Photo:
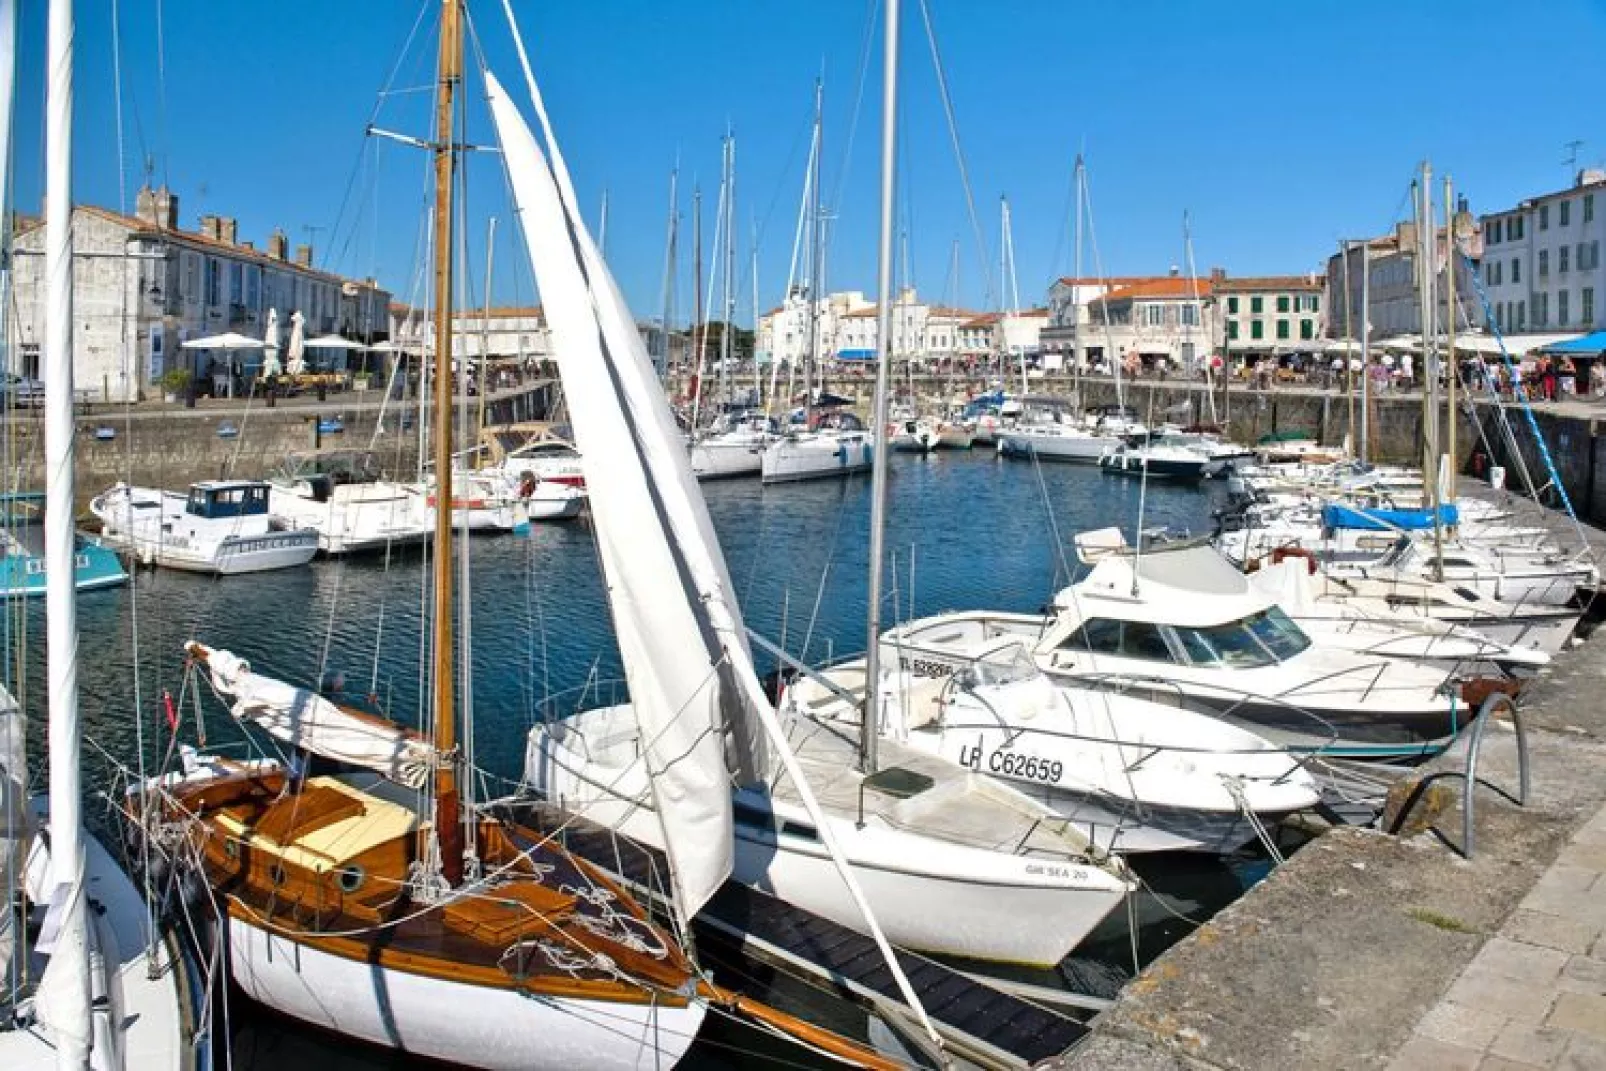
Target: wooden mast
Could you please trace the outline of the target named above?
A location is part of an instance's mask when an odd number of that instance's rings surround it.
[[[453,383],[452,366],[453,194],[456,166],[453,125],[457,90],[462,78],[461,0],[442,0],[435,144],[434,282],[435,286],[435,435],[434,439],[435,505],[433,611],[434,745],[444,758],[434,776],[434,823],[443,878],[453,888],[461,882],[463,866],[458,786],[452,754],[456,746],[453,640],[452,526]]]

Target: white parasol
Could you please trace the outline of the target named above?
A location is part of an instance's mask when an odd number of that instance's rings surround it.
[[[265,351],[262,372],[263,377],[276,377],[282,372],[279,356],[279,327],[277,309],[269,308],[263,342]]]
[[[304,350],[305,346],[303,314],[298,310],[291,314],[289,343],[287,348],[286,371],[293,376],[302,375],[305,371]]]

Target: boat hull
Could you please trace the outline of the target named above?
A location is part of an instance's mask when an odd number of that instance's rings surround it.
[[[228,925],[228,954],[233,979],[248,996],[277,1011],[331,1032],[450,1064],[483,1068],[565,1071],[580,1067],[619,1071],[673,1066],[691,1045],[707,1009],[695,1001],[679,1007],[527,996],[512,990],[473,985],[402,972],[310,948],[231,916]]]
[[[76,590],[82,592],[126,584],[128,577],[114,550],[86,538],[80,538],[74,554],[75,565],[74,576]],[[0,558],[0,598],[32,597],[45,595],[46,577],[44,558],[24,552],[9,552]]]
[[[1099,459],[1101,470],[1110,474],[1137,477],[1161,478],[1179,481],[1194,481],[1202,479],[1211,463],[1208,459],[1188,460],[1149,457],[1146,461],[1142,457],[1110,452]]]
[[[693,475],[700,480],[746,477],[760,474],[765,447],[761,442],[745,443],[731,443],[712,441],[703,441],[690,446],[690,459]]]
[[[1024,435],[1017,432],[1004,432],[998,436],[998,450],[1001,456],[1096,464],[1108,449],[1120,445],[1121,439],[1111,436],[1072,434],[1051,436],[1037,435]]]
[[[805,438],[777,441],[764,451],[761,462],[761,479],[765,484],[840,477],[870,470],[873,464],[873,440],[868,434],[835,438]]]

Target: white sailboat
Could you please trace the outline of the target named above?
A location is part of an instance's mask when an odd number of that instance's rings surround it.
[[[547,128],[549,163],[510,104],[493,89],[493,112],[537,278],[545,299],[577,439],[594,466],[590,480],[593,522],[632,703],[590,711],[531,731],[526,780],[566,807],[667,849],[681,905],[700,905],[728,876],[757,886],[817,913],[909,947],[1044,965],[1055,963],[1122,902],[1131,887],[1118,865],[1100,861],[1090,842],[1043,806],[1010,788],[938,758],[891,747],[879,777],[857,769],[857,744],[829,720],[805,711],[779,718],[759,684],[725,565],[673,421],[628,310],[573,205],[566,169]]]
[[[14,699],[0,689],[0,879],[8,896],[21,891],[35,921],[45,907],[39,929],[15,930],[16,908],[8,901],[0,928],[0,1067],[15,1071],[55,1068],[192,1068],[207,1050],[191,1046],[192,1017],[183,995],[191,980],[152,925],[140,892],[83,825],[76,599],[73,578],[74,425],[72,290],[72,163],[73,17],[71,0],[53,0],[49,8],[45,226],[46,332],[43,359],[45,399],[47,645],[49,790],[46,798],[24,805],[27,780],[22,748],[26,722]],[[0,0],[1,158],[9,163],[17,26],[14,0]],[[0,192],[0,219],[9,217]]]
[[[339,450],[292,456],[283,472],[270,480],[269,510],[296,525],[317,530],[319,552],[329,556],[383,551],[389,548],[429,541],[434,533],[427,508],[414,487],[382,477],[370,452]]]

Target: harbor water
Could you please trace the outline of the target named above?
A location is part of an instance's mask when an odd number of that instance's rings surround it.
[[[415,548],[360,560],[315,562],[307,568],[221,579],[143,570],[130,587],[80,596],[82,703],[88,737],[86,784],[116,790],[116,767],[135,768],[142,741],[148,765],[159,761],[174,737],[194,743],[202,731],[213,748],[244,739],[200,678],[186,680],[182,647],[191,638],[233,650],[262,672],[377,707],[404,724],[417,724],[426,683],[422,621],[429,604],[423,552]],[[1115,525],[1132,537],[1141,526],[1204,532],[1224,487],[1141,483],[1087,467],[998,461],[991,450],[890,459],[885,623],[957,608],[1038,611],[1075,574],[1074,533]],[[464,692],[472,695],[473,761],[487,773],[485,793],[505,792],[519,774],[526,731],[538,716],[584,708],[618,695],[620,671],[590,526],[584,521],[534,527],[529,535],[477,538],[466,544],[470,647]],[[767,487],[752,479],[706,484],[704,489],[748,626],[812,663],[864,649],[869,481],[868,477]],[[354,1048],[252,1007],[236,995],[228,1004],[234,1068],[406,1066],[405,1057]],[[1190,859],[1145,875],[1160,895],[1136,920],[1146,959],[1241,890],[1241,873]],[[43,618],[34,606],[26,613],[24,696],[38,714],[43,705]],[[694,1051],[693,1067],[752,1066],[737,1054],[756,1039],[724,1027]],[[1124,927],[1096,942],[1094,954],[1131,965],[1130,936]],[[761,672],[774,665],[760,654]]]

